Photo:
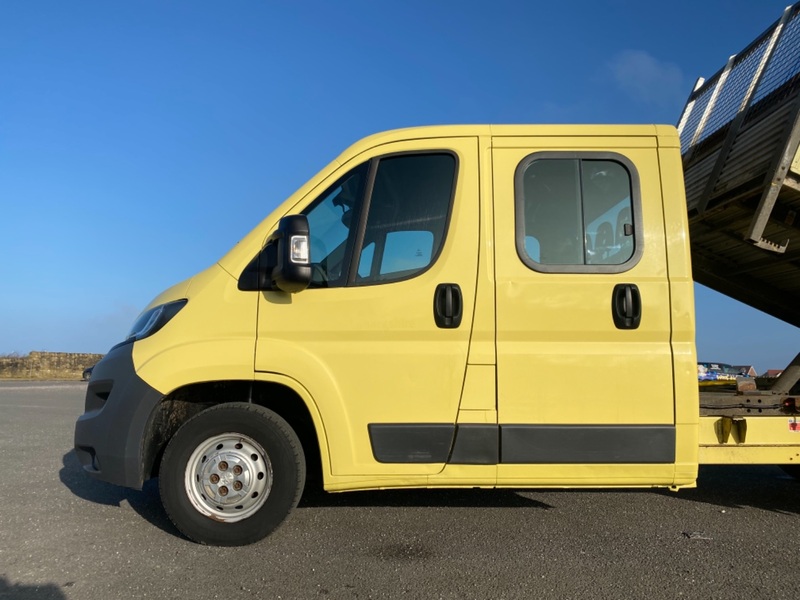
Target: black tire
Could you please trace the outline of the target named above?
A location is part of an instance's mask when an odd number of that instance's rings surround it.
[[[784,465],[780,465],[780,468],[788,475],[794,478],[800,480],[800,464],[786,464]]]
[[[206,409],[186,422],[171,439],[162,458],[159,479],[159,489],[163,505],[170,519],[187,538],[203,544],[226,546],[247,545],[263,539],[279,526],[298,503],[305,483],[306,465],[301,443],[289,424],[274,412],[256,405],[243,403],[226,403]]]

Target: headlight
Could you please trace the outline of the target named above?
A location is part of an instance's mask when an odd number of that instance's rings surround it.
[[[129,342],[143,339],[155,333],[159,330],[177,314],[187,303],[188,299],[182,299],[154,307],[148,310],[141,315],[134,324],[125,341]]]

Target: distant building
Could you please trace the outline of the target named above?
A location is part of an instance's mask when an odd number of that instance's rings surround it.
[[[764,374],[764,377],[771,378],[776,378],[780,376],[783,372],[783,369],[769,369],[771,370],[767,370]]]

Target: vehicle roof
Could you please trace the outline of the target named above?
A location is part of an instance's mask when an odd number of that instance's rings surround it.
[[[576,137],[580,136],[599,137],[660,137],[659,145],[675,148],[679,143],[675,126],[662,124],[499,124],[462,124],[460,125],[433,125],[389,130],[368,136],[354,143],[343,152],[341,156],[357,154],[364,149],[402,140],[480,136],[505,137]]]

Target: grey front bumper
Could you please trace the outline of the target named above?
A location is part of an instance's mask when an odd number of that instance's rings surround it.
[[[96,479],[131,488],[141,489],[145,480],[144,442],[154,410],[162,399],[162,395],[136,375],[132,359],[133,343],[127,343],[115,347],[95,366],[87,390],[85,402],[85,413],[78,419],[75,429],[75,450],[84,470]]]

